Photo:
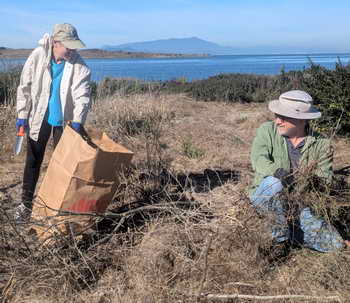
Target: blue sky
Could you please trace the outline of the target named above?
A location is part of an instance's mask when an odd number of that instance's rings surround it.
[[[76,26],[81,38],[89,48],[133,42],[172,38],[190,37],[194,36],[223,45],[257,51],[284,52],[301,52],[305,51],[324,52],[330,51],[339,52],[350,52],[350,1],[340,0],[302,0],[192,0],[92,0],[50,1],[37,0],[33,1],[15,0],[10,1],[0,0],[0,46],[15,48],[30,48],[35,47],[39,38],[45,33],[51,31],[54,24],[68,22]]]

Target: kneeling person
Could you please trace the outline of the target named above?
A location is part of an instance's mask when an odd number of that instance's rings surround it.
[[[312,104],[312,97],[304,91],[294,90],[282,94],[278,100],[274,100],[269,103],[269,110],[275,114],[274,121],[264,123],[258,128],[256,136],[253,142],[251,153],[251,160],[255,175],[250,194],[250,200],[260,213],[273,215],[274,219],[271,227],[273,240],[277,243],[298,243],[321,252],[330,252],[349,246],[349,241],[344,241],[335,228],[323,219],[315,215],[309,207],[300,207],[297,211],[297,215],[294,221],[298,224],[297,228],[300,232],[294,232],[287,218],[287,210],[279,195],[289,184],[292,180],[291,176],[298,170],[308,167],[312,167],[313,173],[327,183],[331,183],[333,176],[332,166],[333,158],[333,151],[329,140],[312,131],[308,124],[309,120],[321,117],[321,113]]]

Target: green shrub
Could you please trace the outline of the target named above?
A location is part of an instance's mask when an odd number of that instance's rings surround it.
[[[135,79],[129,78],[113,78],[105,77],[95,88],[95,95],[92,96],[97,98],[101,97],[103,98],[105,97],[115,95],[117,94],[123,96],[130,96],[128,95],[147,93],[159,91],[161,86],[160,82],[147,82]]]
[[[241,103],[254,102],[263,102],[270,99],[275,98],[282,92],[291,89],[295,89],[300,87],[302,74],[301,72],[292,72],[286,73],[282,70],[281,74],[276,76],[247,74],[222,74],[202,80],[193,81],[187,91],[195,100],[210,101],[239,102]]]
[[[192,140],[193,139],[189,136],[184,139],[182,146],[184,154],[189,158],[195,159],[203,157],[205,153],[204,150],[201,149],[197,147],[193,144]]]
[[[190,91],[192,97],[198,100],[209,101],[243,102],[260,101],[264,100],[252,100],[252,94],[256,92],[259,89],[266,91],[265,81],[261,81],[264,76],[236,74],[222,74],[206,79],[193,82]]]
[[[303,76],[304,84],[304,88],[313,98],[316,104],[320,109],[322,113],[322,117],[315,122],[319,130],[329,132],[334,131],[337,126],[337,134],[345,136],[349,136],[350,132],[350,67],[338,63],[333,71],[318,65],[313,64],[309,69],[305,70]]]

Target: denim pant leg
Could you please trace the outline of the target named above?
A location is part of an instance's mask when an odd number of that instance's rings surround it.
[[[272,215],[271,230],[272,228],[272,236],[276,242],[281,242],[287,240],[289,237],[288,224],[287,219],[285,215],[285,211],[281,202],[281,201],[275,197],[282,191],[283,187],[279,179],[272,176],[264,178],[254,193],[250,197],[251,202],[256,208],[259,213],[265,215]]]
[[[304,244],[308,247],[321,252],[329,252],[333,251],[338,250],[344,247],[344,242],[342,238],[335,228],[331,225],[327,223],[324,219],[317,217],[311,213],[311,209],[308,207],[302,210],[300,214],[300,222],[301,228],[304,233]]]

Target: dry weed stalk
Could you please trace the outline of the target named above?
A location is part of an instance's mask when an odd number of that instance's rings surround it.
[[[228,300],[240,299],[244,299],[260,301],[277,301],[281,302],[281,300],[306,301],[311,302],[324,301],[341,302],[339,297],[337,296],[322,297],[318,296],[296,295],[287,295],[265,296],[259,296],[239,294],[225,295],[227,294],[201,294],[201,297],[207,298],[207,299],[215,302],[219,301],[223,301],[225,302]]]
[[[8,158],[13,151],[12,149],[12,145],[14,141],[15,131],[15,108],[12,106],[1,106],[0,104],[0,160],[4,160]]]

